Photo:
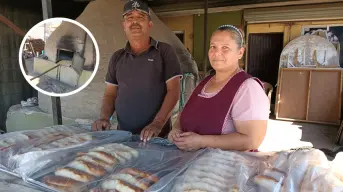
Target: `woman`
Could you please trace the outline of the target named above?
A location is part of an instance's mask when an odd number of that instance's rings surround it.
[[[261,144],[265,136],[269,117],[269,100],[263,89],[262,83],[257,79],[252,77],[239,68],[239,60],[243,57],[244,49],[243,33],[235,27],[230,25],[222,25],[212,35],[208,54],[211,65],[216,73],[207,77],[197,86],[188,101],[168,137],[180,149],[189,151],[204,148],[219,148],[225,150],[238,150],[242,151],[251,150],[257,150]]]

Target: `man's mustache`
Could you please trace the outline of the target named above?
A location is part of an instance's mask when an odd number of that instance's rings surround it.
[[[138,29],[143,28],[138,24],[132,24],[130,27],[130,29],[136,28],[140,28]]]

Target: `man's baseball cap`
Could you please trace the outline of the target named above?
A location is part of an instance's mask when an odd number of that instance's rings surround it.
[[[145,2],[138,0],[130,0],[129,2],[124,5],[124,11],[123,16],[124,16],[128,13],[134,10],[140,11],[150,16],[150,11],[148,6]]]

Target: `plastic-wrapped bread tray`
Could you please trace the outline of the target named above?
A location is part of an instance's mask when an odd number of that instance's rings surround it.
[[[151,142],[145,143],[134,141],[119,143],[112,143],[95,146],[87,146],[73,150],[69,150],[68,153],[55,153],[53,162],[40,168],[41,171],[30,173],[23,173],[25,181],[33,185],[41,188],[47,191],[91,191],[95,192],[99,191],[114,190],[120,191],[119,187],[125,187],[132,190],[139,191],[151,190],[154,191],[160,191],[171,182],[178,175],[198,156],[207,150],[200,150],[196,152],[185,152],[178,150],[175,146],[162,144],[161,140],[156,140]],[[44,161],[52,158],[48,155],[38,161]]]
[[[1,135],[0,141],[5,142],[12,141],[12,145],[2,149],[0,152],[0,170],[11,174],[18,177],[22,177],[24,173],[28,172],[32,169],[38,168],[53,160],[38,161],[42,158],[47,157],[54,157],[54,153],[64,153],[74,149],[76,150],[81,147],[86,146],[95,146],[101,144],[112,142],[120,142],[127,141],[131,138],[132,134],[128,132],[115,130],[111,131],[95,132],[90,132],[89,130],[72,126],[60,126],[49,127],[37,130],[10,133]],[[22,139],[27,138],[29,139]]]

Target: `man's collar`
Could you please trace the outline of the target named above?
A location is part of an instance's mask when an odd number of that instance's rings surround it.
[[[150,38],[150,47],[155,47],[153,48],[158,49],[158,41],[157,41],[151,37]],[[129,41],[127,41],[125,48],[126,51],[131,53],[131,50]]]

